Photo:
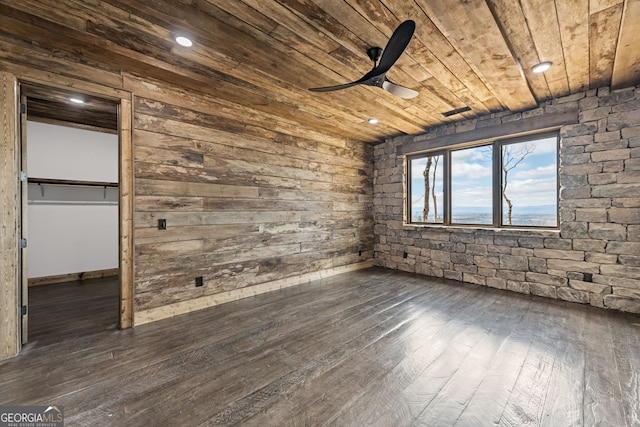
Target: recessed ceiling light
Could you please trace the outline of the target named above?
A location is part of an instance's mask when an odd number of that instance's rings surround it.
[[[83,104],[86,102],[82,99],[77,97],[73,97],[69,98],[70,102],[77,104]]]
[[[374,125],[378,124],[379,120],[377,118],[371,117],[373,118],[369,118],[368,121],[369,124]]]
[[[180,45],[186,47],[191,47],[193,44],[192,40],[185,36],[176,36],[175,41]]]
[[[537,64],[531,68],[534,73],[541,73],[546,71],[551,67],[552,63],[553,62],[547,61]]]

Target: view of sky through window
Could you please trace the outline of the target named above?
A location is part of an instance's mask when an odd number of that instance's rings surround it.
[[[501,183],[504,187],[503,200],[502,224],[517,226],[557,226],[557,136],[546,136],[540,138],[498,146],[502,157]],[[492,145],[481,146],[451,151],[451,224],[493,224],[492,211]],[[410,205],[410,222],[442,223],[444,204],[443,192],[444,178],[443,156],[436,153],[431,156],[431,164],[428,166],[428,156],[410,159],[411,184]],[[424,173],[427,166],[429,170],[428,206],[425,206],[425,182]],[[429,209],[425,219],[425,208]],[[509,202],[512,206],[509,214]]]

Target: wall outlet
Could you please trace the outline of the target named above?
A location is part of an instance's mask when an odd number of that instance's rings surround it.
[[[200,287],[203,286],[204,283],[203,276],[199,276],[195,278],[195,285],[196,287]]]

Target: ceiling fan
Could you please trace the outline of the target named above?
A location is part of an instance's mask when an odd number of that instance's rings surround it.
[[[372,47],[367,50],[367,54],[374,63],[373,69],[367,73],[360,79],[346,84],[325,87],[311,88],[308,90],[316,92],[325,92],[339,90],[351,87],[357,85],[366,85],[379,87],[400,98],[409,99],[417,96],[418,92],[412,89],[395,84],[386,78],[386,74],[402,54],[409,43],[415,30],[415,22],[412,20],[408,20],[401,23],[396,29],[389,40],[384,50],[379,47]]]

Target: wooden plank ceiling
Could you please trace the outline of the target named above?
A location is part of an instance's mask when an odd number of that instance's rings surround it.
[[[187,88],[196,89],[267,115],[276,115],[328,134],[374,143],[390,136],[419,133],[431,126],[497,111],[530,109],[543,100],[602,86],[620,88],[640,83],[640,0],[268,0],[101,0],[1,0],[0,41],[36,46],[46,53],[113,71],[123,71],[173,81]],[[400,99],[378,88],[360,86],[330,93],[311,93],[307,88],[345,83],[359,78],[373,66],[365,51],[372,46],[384,47],[395,28],[406,18],[416,21],[416,31],[409,46],[387,76],[393,81],[420,92],[416,99]],[[172,38],[181,32],[193,38],[194,46],[188,49],[177,45]],[[552,69],[543,74],[534,74],[530,67],[541,61],[553,61]],[[442,113],[467,106],[472,110],[446,118]],[[376,126],[368,124],[370,116],[381,120]],[[16,60],[8,52],[3,59]]]

